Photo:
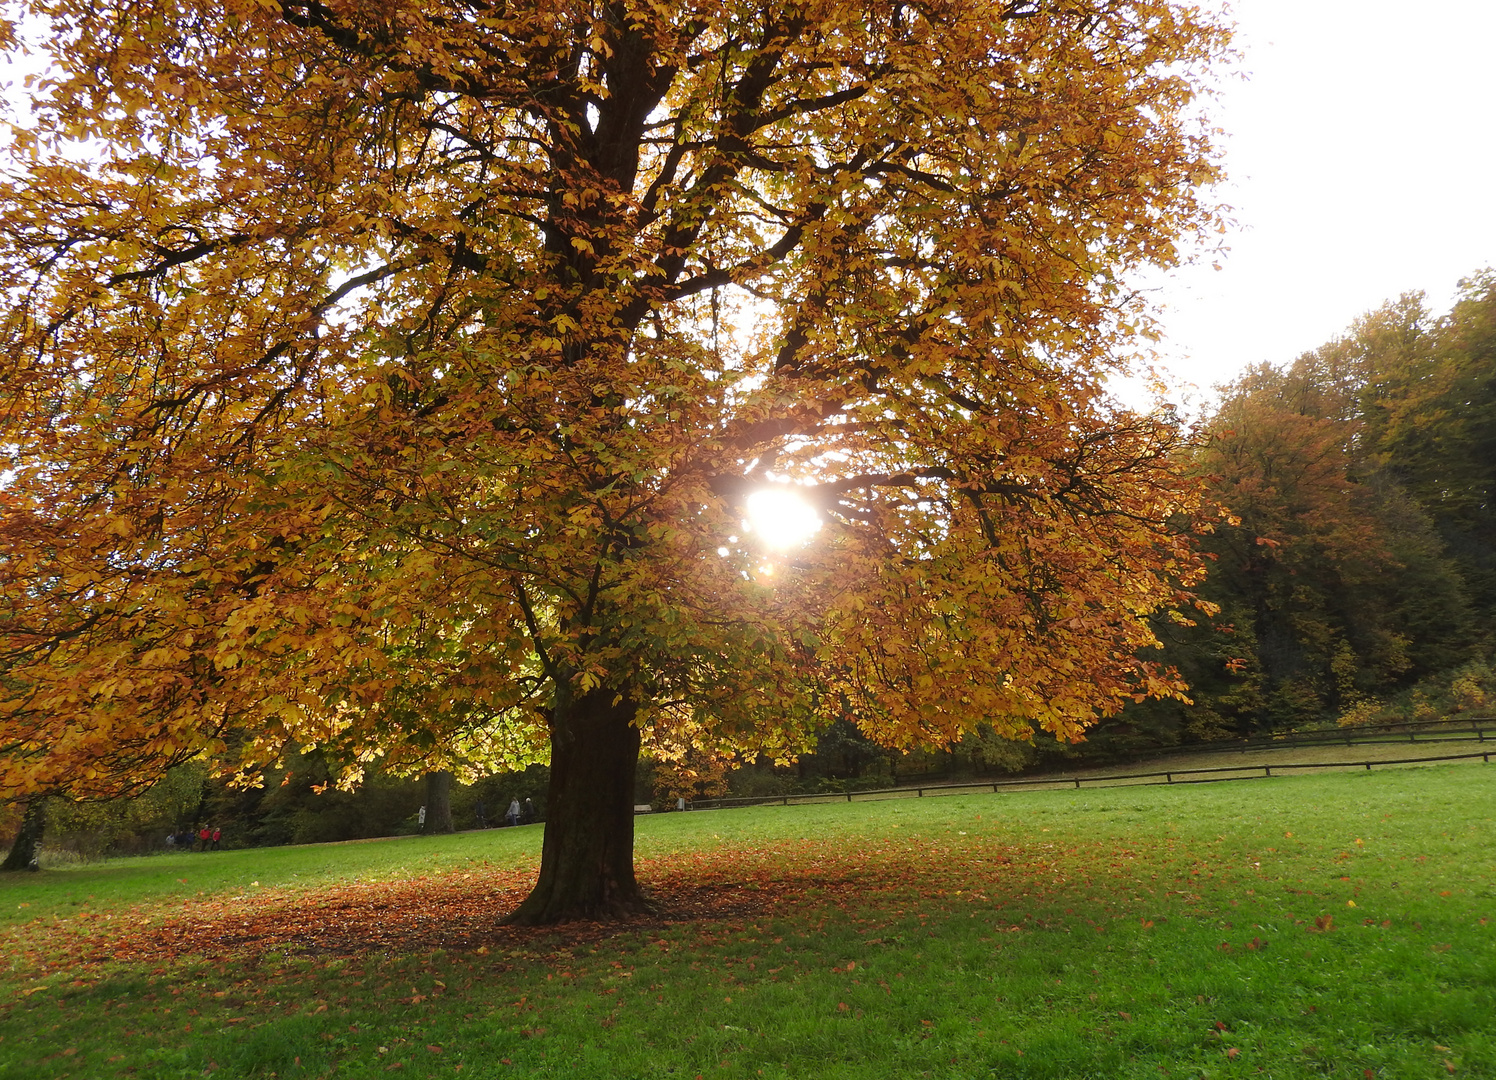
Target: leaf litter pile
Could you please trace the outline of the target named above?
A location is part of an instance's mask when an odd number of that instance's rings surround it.
[[[38,919],[10,930],[8,948],[31,953],[41,970],[75,961],[157,962],[190,957],[209,958],[282,952],[313,957],[451,951],[504,951],[542,939],[552,943],[594,940],[618,933],[685,923],[751,918],[766,911],[779,915],[828,903],[847,909],[920,896],[947,904],[974,904],[998,915],[1008,905],[1025,930],[1045,927],[1044,911],[1065,894],[1094,891],[1079,922],[1099,929],[1108,909],[1150,893],[1165,901],[1199,902],[1187,887],[1202,870],[1182,864],[1168,842],[1146,857],[1137,843],[1124,848],[1100,841],[1071,846],[1038,843],[1018,846],[962,834],[958,841],[912,837],[860,851],[816,841],[787,841],[750,849],[726,848],[638,860],[638,875],[656,910],[626,921],[525,929],[499,925],[534,885],[534,869],[473,868],[393,880],[352,881],[313,887],[261,888],[141,908],[119,918],[81,912],[71,918]],[[1218,870],[1246,869],[1238,858]]]
[[[407,880],[355,882],[312,888],[257,889],[248,894],[200,899],[154,914],[145,925],[122,928],[117,920],[90,919],[86,913],[74,917],[94,925],[69,927],[74,938],[68,951],[75,960],[145,962],[282,952],[312,956],[356,956],[374,953],[401,954],[434,951],[483,951],[519,946],[538,937],[556,937],[557,928],[502,927],[501,920],[518,906],[534,883],[533,870],[493,870],[421,876]],[[648,881],[657,897],[655,913],[613,923],[575,923],[558,932],[573,941],[596,939],[619,931],[755,914],[765,900],[737,885],[687,882],[678,874]],[[47,929],[63,929],[61,919]]]

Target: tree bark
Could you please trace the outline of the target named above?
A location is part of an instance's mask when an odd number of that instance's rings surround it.
[[[6,859],[0,866],[0,871],[39,871],[39,854],[45,826],[45,797],[34,797],[27,802],[19,832]]]
[[[449,771],[425,773],[425,798],[426,814],[424,832],[430,834],[449,834],[456,831],[453,819],[451,805],[451,793],[453,774]]]
[[[634,783],[640,748],[640,732],[632,723],[638,706],[609,689],[598,689],[579,696],[559,692],[551,720],[550,782],[539,878],[533,891],[505,922],[517,925],[542,925],[578,920],[608,920],[650,909],[635,879],[633,864]]]

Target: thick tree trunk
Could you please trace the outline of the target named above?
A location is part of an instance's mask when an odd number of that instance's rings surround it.
[[[424,832],[446,834],[455,832],[451,806],[451,793],[453,774],[448,771],[425,773],[425,798],[426,814]]]
[[[6,859],[0,866],[0,871],[39,870],[39,854],[45,826],[45,798],[37,797],[27,802],[19,832]]]
[[[552,717],[550,780],[539,880],[531,894],[506,921],[516,925],[541,925],[577,920],[604,920],[649,910],[633,872],[633,803],[635,774],[640,750],[640,732],[632,723],[637,708],[630,700],[615,701],[616,691],[599,690],[577,697],[561,694]]]

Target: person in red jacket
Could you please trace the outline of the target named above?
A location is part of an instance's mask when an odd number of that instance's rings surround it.
[[[209,827],[205,825],[199,829],[198,836],[201,851],[208,850],[211,834]]]

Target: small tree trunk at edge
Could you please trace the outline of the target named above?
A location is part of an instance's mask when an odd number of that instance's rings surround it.
[[[635,774],[640,750],[640,732],[632,723],[638,707],[630,700],[615,701],[618,692],[601,688],[578,697],[560,692],[551,721],[550,781],[539,878],[533,892],[505,921],[517,925],[542,925],[577,920],[607,920],[649,909],[633,874],[633,803]]]
[[[449,834],[455,832],[451,806],[451,793],[453,774],[448,771],[425,773],[425,800],[426,814],[424,832],[430,834]]]
[[[45,798],[37,796],[27,802],[19,832],[6,859],[0,866],[0,871],[39,871],[39,855],[45,827]]]

